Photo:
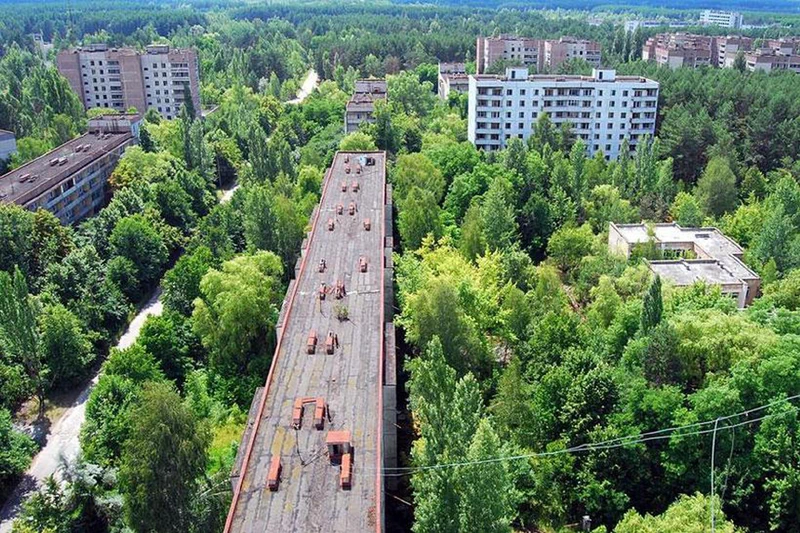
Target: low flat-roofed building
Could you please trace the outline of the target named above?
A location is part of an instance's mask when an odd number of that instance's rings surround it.
[[[719,26],[736,29],[741,28],[743,21],[742,13],[736,12],[722,11],[707,9],[702,11],[700,17],[700,24],[708,26]]]
[[[0,161],[7,161],[17,150],[15,133],[9,131],[0,129]]]
[[[125,148],[134,142],[135,138],[131,131],[88,133],[72,140],[0,177],[0,202],[15,203],[33,211],[40,208],[50,211],[65,224],[75,223],[93,214],[105,204],[108,195],[107,182]]]
[[[464,63],[444,63],[440,62],[438,73],[438,95],[440,99],[447,100],[451,92],[467,93],[469,86],[469,80]]]
[[[112,114],[97,116],[88,120],[87,129],[89,133],[123,133],[128,132],[138,139],[142,119],[140,115],[131,113],[126,113],[122,114]]]
[[[345,132],[346,134],[356,131],[362,123],[366,122],[370,123],[374,123],[374,105],[376,100],[385,100],[387,96],[387,85],[385,80],[381,79],[363,79],[355,81],[355,88],[354,93],[346,105],[345,116]]]
[[[608,243],[611,252],[629,257],[636,247],[653,242],[657,248],[673,259],[648,261],[649,268],[656,274],[678,287],[690,286],[699,281],[721,288],[722,292],[734,298],[740,308],[749,305],[760,291],[760,277],[741,261],[743,251],[741,247],[714,227],[684,228],[675,223],[649,224],[618,224],[610,223]]]

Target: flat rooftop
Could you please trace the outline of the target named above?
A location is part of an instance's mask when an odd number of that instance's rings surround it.
[[[571,83],[575,82],[604,83],[612,84],[616,82],[625,82],[654,84],[658,85],[657,81],[641,76],[629,76],[617,75],[612,79],[599,79],[592,76],[575,75],[530,74],[526,77],[516,78],[511,78],[504,74],[477,74],[468,76],[480,81],[544,82],[551,83]]]
[[[108,133],[99,135],[88,133],[67,142],[45,154],[0,177],[0,200],[22,204],[27,202],[52,188],[132,138],[131,132],[125,133]],[[56,158],[60,161],[52,164]]]
[[[652,238],[658,243],[686,248],[691,247],[700,258],[685,260],[649,261],[652,271],[673,280],[678,285],[691,285],[696,281],[703,280],[707,282],[725,284],[743,280],[756,279],[760,277],[741,261],[743,251],[741,247],[715,227],[685,228],[675,223],[647,224],[613,224],[623,239],[630,244],[646,243],[650,240],[649,229],[653,232]]]
[[[278,323],[278,344],[265,386],[256,396],[240,451],[240,461],[233,473],[234,494],[224,532],[348,532],[381,531],[381,477],[377,475],[382,464],[381,448],[383,336],[385,199],[386,195],[385,152],[337,153],[325,177],[321,201],[312,219],[312,228],[304,247],[295,280],[290,284]],[[352,488],[344,491],[339,485],[340,467],[332,464],[326,453],[326,437],[330,431],[350,431],[353,450]],[[306,405],[300,430],[292,428],[293,409],[296,398],[323,398],[329,408],[323,431],[313,428],[314,404]],[[278,491],[268,491],[267,482],[271,461],[276,455],[281,457],[282,473]],[[333,288],[338,280],[343,280],[347,295],[339,301],[330,293],[322,301],[317,297],[322,283]],[[330,356],[324,346],[328,332],[335,332],[339,345]],[[319,340],[314,354],[307,354],[307,339],[313,329]],[[374,158],[374,165],[361,167],[360,175],[356,171],[360,155]],[[347,307],[349,318],[341,323],[336,317],[335,307]],[[367,259],[367,272],[361,272],[358,264],[361,257]],[[365,231],[363,221],[370,218],[371,230]],[[354,203],[355,215],[349,215],[349,204]],[[318,271],[322,259],[327,265],[323,272]],[[357,181],[360,189],[354,192],[352,182]],[[328,227],[328,220],[335,222],[332,232]],[[336,213],[339,204],[343,206],[342,214]]]

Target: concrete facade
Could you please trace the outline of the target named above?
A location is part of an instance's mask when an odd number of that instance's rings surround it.
[[[561,64],[570,59],[583,59],[596,68],[601,66],[601,48],[598,42],[568,37],[563,37],[557,40],[536,39],[505,35],[497,37],[478,37],[476,44],[476,68],[478,74],[484,74],[491,68],[493,64],[501,60],[514,65],[527,67],[532,72],[556,71]]]
[[[107,108],[122,111],[134,106],[141,115],[149,108],[156,109],[164,118],[171,119],[177,117],[186,98],[187,88],[191,93],[195,109],[200,110],[199,87],[199,67],[196,51],[188,49],[173,49],[166,45],[150,45],[142,52],[129,48],[110,48],[106,45],[100,44],[77,49],[61,51],[57,57],[57,68],[68,80],[72,88],[79,96],[86,109],[97,108]]]
[[[9,131],[0,129],[0,161],[7,161],[17,150],[15,133]]]
[[[706,66],[716,66],[717,61],[713,38],[708,36],[680,33],[666,33],[650,37],[642,47],[642,60],[650,61],[673,69],[683,67],[695,68]]]
[[[800,72],[800,38],[794,37],[789,38],[768,40],[763,43],[762,47],[757,50],[745,53],[744,57],[746,66],[749,71],[759,71],[770,72],[775,71],[788,70],[796,73]]]
[[[444,63],[440,62],[438,66],[438,89],[437,93],[440,99],[447,100],[451,92],[464,93],[468,91],[469,81],[464,63]]]
[[[254,533],[292,531],[315,532],[382,532],[384,525],[384,468],[396,467],[396,364],[394,346],[392,275],[392,223],[391,186],[386,183],[386,152],[338,152],[325,177],[320,203],[312,216],[311,231],[305,242],[277,322],[277,345],[265,386],[257,392],[232,476],[233,498],[224,531]],[[346,489],[339,486],[342,464],[335,461],[325,443],[332,433],[350,432],[352,452],[352,484]],[[320,398],[326,407],[317,424],[314,406],[294,410],[297,398]],[[268,472],[276,456],[282,464],[277,490],[268,489]],[[336,318],[338,305],[349,309],[346,321]],[[307,347],[312,330],[320,338],[314,350]],[[334,332],[338,341],[327,351],[326,335]],[[340,300],[332,288],[341,282],[345,289]],[[369,219],[371,225],[366,230],[364,220]]]
[[[374,105],[376,100],[385,100],[387,96],[387,88],[386,81],[381,79],[362,79],[355,82],[355,91],[346,105],[344,121],[346,134],[356,131],[362,123],[374,123]]]
[[[608,242],[610,252],[629,257],[636,247],[650,242],[672,259],[647,261],[651,271],[678,287],[690,286],[698,282],[720,287],[723,293],[735,299],[739,308],[743,308],[751,304],[760,291],[760,277],[742,262],[743,249],[714,227],[696,228],[684,228],[675,223],[655,224],[609,224]]]
[[[710,25],[726,27],[727,28],[738,29],[742,27],[743,19],[742,14],[737,12],[721,11],[707,9],[701,12],[700,19],[700,23],[703,25]]]
[[[570,124],[576,137],[583,140],[590,155],[602,150],[608,159],[617,159],[625,140],[633,151],[640,140],[654,135],[658,101],[659,83],[646,78],[630,76],[616,76],[616,71],[595,69],[592,76],[562,76],[530,75],[526,68],[508,68],[505,76],[477,75],[469,78],[468,138],[478,148],[484,150],[498,150],[504,148],[511,137],[525,139],[529,137],[540,114],[547,113],[556,128],[565,122]]]
[[[131,131],[106,132],[102,130],[96,130],[70,141],[0,177],[0,201],[20,205],[32,211],[42,208],[51,212],[64,224],[72,224],[94,214],[105,205],[109,194],[107,182],[125,148],[136,141]]]
[[[759,49],[753,49],[755,42],[753,38],[741,36],[710,36],[680,33],[665,33],[650,37],[643,46],[642,57],[645,61],[654,61],[660,65],[675,68],[685,67],[692,68],[707,66],[732,69],[739,54],[743,55],[747,70],[769,72],[779,70],[788,70],[800,73],[800,38],[794,37],[766,40]]]

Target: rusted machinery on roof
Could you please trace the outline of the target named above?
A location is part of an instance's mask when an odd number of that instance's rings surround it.
[[[313,424],[318,431],[324,429],[324,422],[328,409],[323,397],[300,397],[295,399],[292,417],[292,428],[296,430],[301,429],[305,405],[312,403],[315,405]]]
[[[270,466],[268,473],[268,477],[267,484],[269,490],[273,492],[278,490],[279,486],[282,467],[280,457],[279,455],[274,455],[271,461]]]
[[[333,354],[336,347],[340,346],[339,345],[338,335],[331,331],[329,331],[326,338],[325,347],[326,353],[329,355]]]
[[[326,438],[326,443],[327,451],[331,464],[340,465],[340,484],[341,488],[347,490],[352,487],[352,447],[350,431],[342,430],[336,431],[328,431]]]
[[[317,336],[316,332],[313,328],[309,334],[307,341],[307,354],[314,354],[316,350],[317,340]]]
[[[337,300],[346,297],[346,292],[345,288],[344,281],[339,278],[334,286],[333,292],[334,296]]]

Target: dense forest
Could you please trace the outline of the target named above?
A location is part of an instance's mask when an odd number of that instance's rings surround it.
[[[749,73],[731,69],[666,70],[637,61],[646,32],[627,35],[609,21],[592,27],[581,17],[540,11],[436,5],[259,5],[211,2],[143,9],[135,2],[73,4],[67,19],[60,4],[37,10],[0,4],[0,127],[14,130],[21,142],[17,165],[82,132],[87,114],[52,65],[52,53],[41,56],[27,34],[41,30],[56,48],[90,41],[142,46],[158,39],[199,50],[203,104],[219,107],[203,121],[188,110],[171,122],[147,113],[139,146],[127,150],[112,177],[113,199],[98,215],[74,227],[62,227],[50,213],[0,205],[0,442],[0,481],[7,492],[29,464],[38,444],[14,425],[14,414],[27,402],[46,410],[50,398],[103,370],[87,404],[79,458],[25,503],[15,533],[94,531],[220,531],[230,502],[230,472],[254,390],[264,382],[275,346],[275,322],[326,169],[336,150],[387,150],[396,206],[395,279],[410,441],[397,470],[385,472],[401,482],[391,514],[392,531],[573,531],[587,514],[596,532],[707,531],[713,517],[720,532],[799,532],[800,470],[797,399],[800,387],[800,87],[795,73]],[[465,95],[441,102],[435,95],[437,60],[472,60],[476,35],[502,32],[548,37],[569,34],[601,41],[606,65],[661,82],[657,137],[639,144],[634,155],[610,163],[600,154],[590,159],[580,141],[542,115],[531,138],[497,153],[480,153],[466,139]],[[763,295],[744,312],[716,288],[700,284],[681,290],[654,276],[642,261],[661,257],[657,249],[645,247],[628,260],[608,253],[608,224],[643,221],[717,226],[745,248],[744,261],[762,277]],[[343,108],[358,76],[387,76],[389,100],[376,106],[375,123],[343,136]],[[134,311],[160,286],[164,312],[148,319],[135,343],[126,349],[112,348]],[[324,79],[300,105],[287,105],[310,67]],[[229,201],[219,193],[238,184]]]

